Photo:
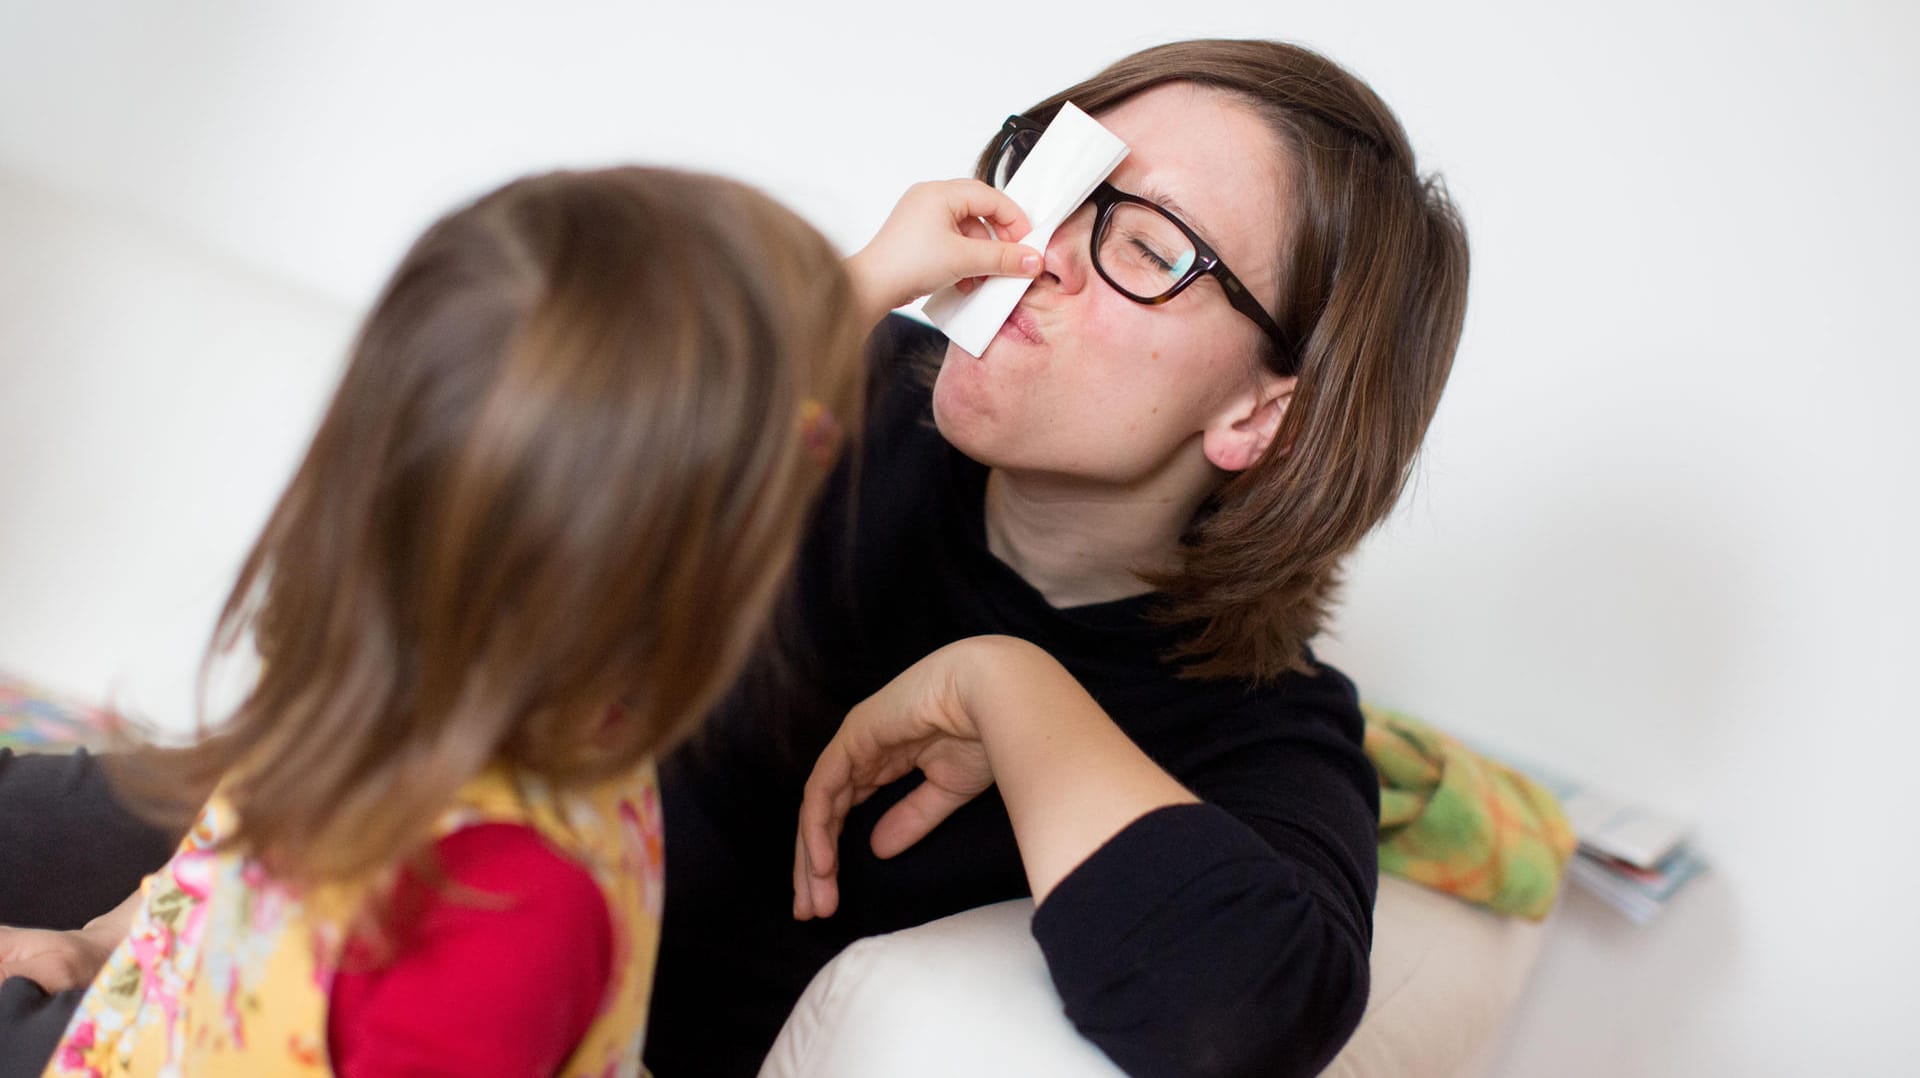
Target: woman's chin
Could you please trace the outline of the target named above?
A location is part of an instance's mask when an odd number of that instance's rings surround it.
[[[976,377],[979,360],[954,346],[950,348],[936,379],[932,395],[932,409],[935,426],[946,441],[964,454],[977,460],[990,443],[991,411],[984,391],[987,387]]]

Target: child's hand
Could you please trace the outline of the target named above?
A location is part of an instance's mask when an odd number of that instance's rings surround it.
[[[926,780],[879,818],[870,842],[877,857],[891,857],[913,845],[953,812],[991,786],[995,778],[985,748],[964,703],[969,679],[981,676],[986,650],[978,644],[995,638],[976,638],[947,646],[919,661],[855,708],[819,758],[805,786],[799,817],[794,869],[794,917],[801,920],[832,915],[837,907],[837,847],[847,814],[883,786],[918,769]]]
[[[50,994],[88,986],[104,964],[112,947],[82,931],[69,931],[0,927],[0,979],[25,976]]]
[[[869,244],[847,260],[846,266],[865,307],[876,322],[885,312],[948,285],[990,275],[1036,277],[1043,266],[1042,253],[1014,242],[1031,231],[1024,214],[1003,192],[974,179],[923,182],[908,189]],[[1001,239],[992,238],[982,220],[990,223]]]

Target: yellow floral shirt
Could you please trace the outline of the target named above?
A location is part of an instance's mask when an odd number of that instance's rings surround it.
[[[328,1001],[355,902],[345,894],[297,895],[268,876],[256,860],[214,847],[233,825],[232,809],[216,795],[166,866],[142,883],[142,899],[128,937],[115,951],[85,996],[45,1074],[67,1078],[149,1075],[210,1078],[332,1074],[326,1050]],[[611,976],[600,1011],[559,1073],[596,1078],[638,1075],[663,899],[664,840],[654,766],[650,761],[623,778],[580,793],[553,791],[537,780],[496,768],[470,782],[437,824],[437,836],[480,823],[516,823],[530,827],[592,874],[606,901],[615,940]]]

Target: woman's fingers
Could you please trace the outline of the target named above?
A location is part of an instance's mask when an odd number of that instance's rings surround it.
[[[844,790],[844,778],[836,778],[839,758],[831,748],[817,765],[804,790],[796,831],[794,874],[794,917],[803,920],[832,914],[832,904],[821,901],[828,892],[822,885],[823,879],[830,888],[835,870],[834,857],[838,828],[834,810],[836,790]]]
[[[793,915],[797,921],[831,916],[837,906],[837,883],[832,864],[823,864],[814,857],[807,826],[803,824],[796,836],[793,877],[794,881]]]
[[[837,906],[837,848],[848,812],[873,793],[875,786],[862,775],[856,775],[856,764],[840,739],[836,738],[820,756],[804,788],[797,824],[794,873],[795,919],[831,916]]]
[[[871,848],[877,857],[884,859],[893,857],[917,843],[961,806],[974,798],[975,794],[962,794],[927,781],[922,783],[884,813],[874,827],[870,840]]]
[[[830,870],[823,876],[816,869],[803,836],[796,835],[793,917],[798,921],[831,916],[837,908],[837,879]]]
[[[834,844],[831,833],[837,829],[832,819],[835,794],[848,788],[850,779],[846,758],[831,743],[817,763],[804,788],[798,821],[798,836],[803,846],[814,875],[834,872]]]
[[[805,784],[797,817],[793,877],[795,918],[829,917],[838,905],[838,849],[849,813],[881,788],[918,770],[925,780],[881,815],[869,839],[876,855],[888,858],[913,845],[960,807],[991,785],[994,777],[983,746],[973,738],[968,724],[953,714],[955,686],[947,673],[947,660],[930,657],[906,671],[850,710],[838,731],[819,756]]]
[[[809,920],[815,915],[811,895],[811,869],[802,832],[797,828],[796,833],[794,858],[792,871],[793,903],[792,916],[797,920]]]

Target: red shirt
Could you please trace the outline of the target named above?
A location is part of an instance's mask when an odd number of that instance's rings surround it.
[[[347,1078],[390,1075],[552,1075],[566,1060],[593,1022],[610,981],[613,931],[605,899],[589,872],[547,845],[531,827],[492,822],[463,828],[438,841],[435,848],[447,881],[499,898],[477,901],[402,873],[392,907],[406,918],[396,958],[377,968],[345,961],[332,989],[328,1023],[329,1047],[335,1072]]]

